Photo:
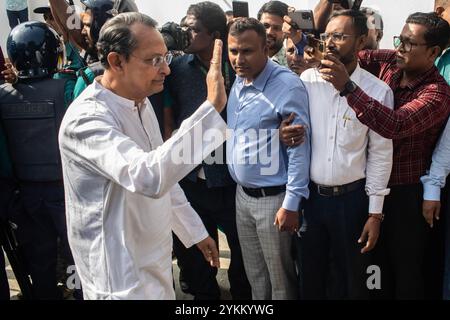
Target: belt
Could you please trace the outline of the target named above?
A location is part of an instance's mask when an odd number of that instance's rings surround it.
[[[317,192],[319,195],[329,197],[340,196],[347,193],[360,189],[360,188],[365,186],[365,179],[361,179],[354,182],[347,184],[339,186],[328,186],[318,185],[313,182],[311,182],[311,189]]]
[[[277,195],[283,192],[285,192],[286,188],[285,184],[282,186],[265,187],[259,188],[248,188],[242,187],[244,192],[249,196],[256,198],[258,198]]]

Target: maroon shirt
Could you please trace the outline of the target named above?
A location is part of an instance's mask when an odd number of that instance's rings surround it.
[[[396,66],[396,52],[391,50],[383,50],[371,51],[367,50],[359,52],[360,65],[388,84],[394,93],[394,110],[384,106],[364,93],[360,88],[347,96],[347,100],[361,122],[385,138],[393,139],[393,166],[389,186],[420,183],[420,177],[425,174],[431,163],[432,152],[450,112],[450,88],[435,66],[404,87],[399,87],[403,72]]]

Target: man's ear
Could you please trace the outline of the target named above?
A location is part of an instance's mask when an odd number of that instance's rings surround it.
[[[438,46],[434,46],[429,49],[431,49],[430,60],[432,60],[434,62],[436,59],[437,58],[441,55],[442,51],[440,47]]]
[[[112,52],[108,54],[107,59],[109,66],[110,69],[116,72],[121,72],[123,69],[123,57],[119,54],[115,52]]]
[[[446,9],[440,6],[439,6],[437,7],[436,7],[435,11],[437,15],[441,16],[442,14],[445,10]]]
[[[378,31],[377,36],[376,38],[377,42],[381,41],[381,40],[383,36],[384,35],[383,30],[376,30]]]
[[[367,40],[367,35],[363,35],[359,36],[356,40],[356,45],[357,51],[361,51],[364,47]]]

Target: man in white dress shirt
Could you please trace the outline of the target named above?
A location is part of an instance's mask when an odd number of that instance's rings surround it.
[[[370,256],[367,252],[373,249],[377,241],[382,215],[384,196],[390,192],[387,188],[392,166],[392,141],[382,137],[358,121],[354,112],[348,105],[345,97],[353,88],[356,82],[367,94],[388,106],[393,107],[393,94],[390,88],[383,82],[359,67],[357,60],[357,53],[363,46],[367,32],[366,16],[359,12],[348,10],[335,13],[330,19],[325,33],[321,35],[327,45],[327,56],[320,67],[304,71],[301,76],[309,95],[311,126],[311,144],[310,199],[304,204],[304,213],[298,239],[299,266],[301,299],[368,299],[369,293],[366,283],[368,276],[366,271],[370,263]],[[346,69],[351,76],[351,82],[338,86],[338,80],[333,75],[333,71],[336,66]],[[284,143],[292,144],[290,140]]]
[[[169,65],[171,58],[153,19],[140,13],[127,13],[118,15],[107,22],[102,29],[98,45],[101,61],[106,70],[103,76],[96,79],[70,106],[63,120],[59,135],[65,185],[68,233],[69,240],[86,299],[174,299],[171,255],[173,230],[186,246],[197,245],[211,264],[217,267],[219,263],[216,244],[209,236],[201,221],[186,199],[177,182],[201,163],[202,155],[207,155],[222,144],[226,126],[220,115],[226,103],[226,96],[221,73],[221,42],[217,41],[207,80],[208,90],[207,101],[189,118],[182,124],[177,134],[163,144],[155,114],[147,97],[162,90],[165,77],[170,73]],[[219,131],[214,142],[204,141],[202,137],[194,141],[194,131],[203,132],[211,128]],[[186,161],[179,161],[172,150],[178,150]],[[187,141],[192,150],[185,147]]]

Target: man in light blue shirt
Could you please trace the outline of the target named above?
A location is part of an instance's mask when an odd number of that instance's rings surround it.
[[[445,186],[447,177],[450,172],[450,122],[448,122],[441,137],[433,153],[432,162],[429,173],[421,178],[424,188],[423,214],[428,224],[433,228],[434,220],[435,219],[439,220],[441,206],[440,202],[441,198],[441,189]],[[450,256],[449,252],[450,248],[450,217],[446,216],[446,239],[445,250],[446,254],[445,261],[445,269],[443,293],[445,299],[450,301]],[[447,201],[447,207],[450,202],[450,201]]]
[[[298,76],[287,69],[267,59],[266,33],[263,25],[253,18],[243,18],[237,20],[230,28],[228,40],[229,59],[237,77],[230,94],[227,110],[228,127],[231,131],[227,146],[227,161],[231,175],[238,185],[236,197],[237,227],[244,260],[245,269],[252,288],[252,299],[297,299],[296,275],[291,252],[291,233],[298,230],[299,207],[303,198],[308,198],[310,153],[309,132],[309,108],[306,90]],[[278,133],[278,129],[282,121],[288,118],[294,118],[293,123],[304,125],[306,132],[306,142],[297,147],[280,145]]]
[[[12,29],[19,24],[28,21],[28,4],[27,0],[6,0],[6,9],[10,27]]]

